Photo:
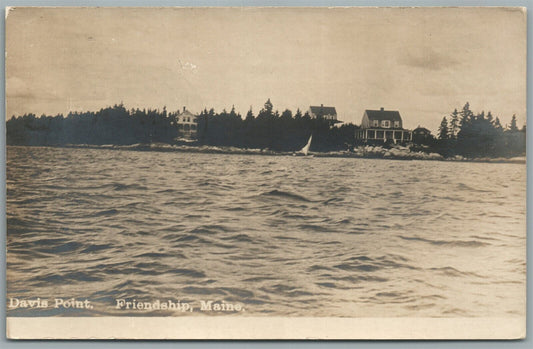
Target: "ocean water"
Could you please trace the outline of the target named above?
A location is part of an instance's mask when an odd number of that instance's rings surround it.
[[[7,288],[8,316],[89,316],[112,315],[145,316],[201,316],[203,312],[117,310],[116,300],[148,302],[172,300],[194,304],[206,301],[240,304],[245,310],[231,313],[236,316],[312,316],[391,317],[408,316],[455,317],[524,316],[525,310],[526,249],[526,165],[516,164],[274,156],[37,147],[7,147]],[[8,307],[11,299],[48,299],[51,303],[56,298],[90,299],[93,309]]]

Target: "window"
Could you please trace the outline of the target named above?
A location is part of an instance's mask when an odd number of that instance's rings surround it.
[[[394,128],[399,128],[400,126],[400,122],[398,121],[394,121]]]
[[[377,120],[373,120],[373,127],[377,127],[380,125],[378,123],[380,122]]]
[[[382,120],[381,125],[382,127],[386,128],[390,128],[390,121],[388,120]]]

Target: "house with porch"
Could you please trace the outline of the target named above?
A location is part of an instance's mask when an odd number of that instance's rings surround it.
[[[181,113],[179,110],[175,118],[175,124],[181,137],[187,139],[195,139],[197,136],[197,131],[198,123],[197,116],[192,113],[184,107]]]
[[[360,127],[356,132],[355,139],[365,141],[363,142],[374,141],[380,141],[385,142],[390,141],[396,143],[412,142],[412,131],[403,128],[402,118],[401,117],[399,111],[385,110],[382,108],[379,110],[365,110]]]

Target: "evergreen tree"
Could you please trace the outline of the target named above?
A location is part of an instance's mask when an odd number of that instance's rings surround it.
[[[438,132],[438,139],[441,140],[445,140],[449,138],[449,134],[448,123],[446,117],[443,117],[443,118],[439,127]]]
[[[463,107],[460,113],[460,128],[461,128],[469,124],[472,120],[473,114],[471,110],[470,111],[470,106],[468,102],[466,102],[466,103]]]
[[[512,155],[518,154],[519,155],[525,154],[526,142],[526,136],[525,132],[519,132],[517,125],[516,115],[513,114],[509,128],[504,133],[506,141],[506,145],[508,149],[509,154]]]
[[[271,102],[269,97],[268,99],[265,103],[264,105],[264,109],[269,113],[272,113],[273,108],[273,104]]]
[[[458,131],[459,127],[459,114],[456,108],[451,114],[449,134],[450,138],[455,139],[457,136]]]
[[[253,121],[254,117],[251,105],[250,108],[246,115],[245,120],[245,121],[249,122]]]
[[[496,117],[493,124],[496,129],[502,131],[503,129],[503,128],[500,121],[498,117]]]
[[[511,123],[509,129],[509,131],[513,132],[517,132],[519,131],[517,125],[516,115],[514,113],[511,119]]]
[[[489,111],[487,114],[487,121],[493,125],[494,125],[494,120],[491,112]]]
[[[270,100],[269,98],[265,103],[264,105],[264,109],[263,107],[258,114],[258,118],[261,119],[270,119],[273,115],[272,111],[273,109],[273,105]]]
[[[232,108],[229,115],[233,118],[237,116],[234,105],[232,105]]]

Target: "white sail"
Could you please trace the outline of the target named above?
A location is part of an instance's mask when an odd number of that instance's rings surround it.
[[[311,135],[307,143],[300,151],[301,152],[305,155],[308,155],[308,153],[311,143],[312,139],[312,135]]]

